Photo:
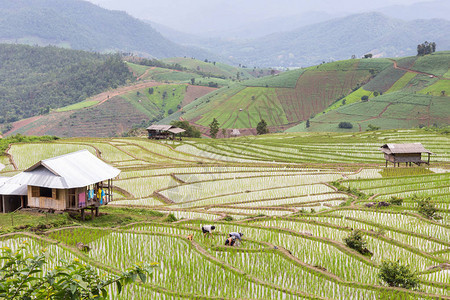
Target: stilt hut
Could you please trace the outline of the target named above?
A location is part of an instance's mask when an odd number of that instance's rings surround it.
[[[410,167],[413,163],[417,165],[425,164],[430,165],[430,157],[433,153],[426,149],[424,147],[421,143],[412,143],[410,144],[386,144],[380,147],[380,151],[384,152],[384,156],[386,161],[386,167],[388,166],[388,162],[392,162],[396,167],[396,163],[399,167],[401,163],[405,163],[407,167],[409,165]],[[427,153],[428,157],[427,161],[422,161],[422,153]]]
[[[120,174],[119,170],[107,164],[86,150],[82,150],[76,152],[40,161],[23,172],[9,179],[0,189],[0,195],[15,186],[22,191],[26,187],[27,206],[31,208],[38,208],[53,211],[81,211],[83,218],[85,209],[89,209],[98,213],[98,208],[113,200],[112,187],[113,189],[113,179]],[[23,203],[20,204],[25,207]]]
[[[185,130],[171,125],[151,125],[151,126],[147,128],[148,134],[148,138],[151,139],[175,139],[178,134],[179,137],[181,141],[181,133],[185,132]]]

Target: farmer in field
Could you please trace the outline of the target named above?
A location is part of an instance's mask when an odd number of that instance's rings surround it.
[[[234,246],[236,242],[236,237],[234,236],[229,236],[226,240],[225,242],[225,246]]]
[[[205,237],[209,234],[211,236],[212,236],[212,232],[215,228],[215,226],[213,225],[204,225],[206,226],[202,226],[202,231]]]
[[[234,237],[236,241],[240,242],[239,243],[239,245],[242,241],[242,238],[244,234],[243,233],[231,232],[229,235],[229,237]]]

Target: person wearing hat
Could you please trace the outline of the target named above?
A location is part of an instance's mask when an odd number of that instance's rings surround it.
[[[229,237],[234,237],[236,241],[239,241],[239,245],[242,241],[242,238],[244,234],[242,233],[235,232],[231,232],[229,235]]]
[[[205,235],[209,235],[208,234],[212,236],[212,232],[215,228],[215,226],[213,225],[204,225],[206,226],[202,226],[202,231],[205,237],[207,236]]]

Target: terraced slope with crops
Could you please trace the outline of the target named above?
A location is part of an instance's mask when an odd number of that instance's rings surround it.
[[[229,129],[233,128],[254,129],[260,120],[264,119],[273,131],[292,126],[306,120],[311,116],[321,112],[333,103],[369,81],[372,76],[393,63],[384,59],[374,59],[373,61],[357,60],[340,61],[309,68],[296,70],[270,76],[255,80],[250,80],[223,88],[215,93],[204,96],[182,110],[180,117],[203,127],[205,133],[209,123],[215,118],[219,121],[221,128]]]
[[[315,133],[281,134],[221,140],[198,139],[160,143],[138,138],[86,139],[67,139],[48,143],[11,145],[8,158],[0,160],[9,167],[0,176],[9,176],[41,159],[85,148],[122,171],[115,184],[114,201],[100,211],[106,213],[118,207],[159,211],[178,220],[169,224],[165,216],[114,228],[90,227],[90,221],[82,222],[80,226],[47,231],[42,235],[19,233],[0,236],[0,245],[16,248],[26,240],[31,253],[36,253],[46,246],[51,269],[62,258],[71,260],[76,257],[103,272],[113,274],[140,261],[159,262],[159,267],[149,282],[132,284],[119,296],[115,295],[116,287],[110,289],[111,299],[374,299],[450,299],[450,289],[448,267],[450,260],[450,140],[448,136],[424,130],[392,130],[350,134],[330,133],[323,134]],[[420,142],[433,153],[431,166],[386,168],[379,147],[384,143]],[[387,259],[407,265],[419,276],[420,289],[412,290],[389,287],[378,278],[381,263]],[[346,246],[344,239],[355,229],[359,229],[373,256],[366,256]],[[417,197],[428,197],[441,218],[427,218],[419,211]],[[229,232],[243,232],[245,237],[237,248],[222,245]],[[214,224],[216,228],[211,238],[202,236],[201,225]],[[75,246],[79,241],[88,244],[92,249],[89,253],[79,252]],[[393,204],[392,197],[403,198],[403,204]]]
[[[287,130],[291,132],[306,131],[364,131],[371,125],[382,129],[399,128],[409,128],[427,126],[447,126],[450,122],[450,97],[450,77],[448,76],[450,68],[450,52],[438,52],[431,55],[420,57],[411,57],[396,59],[393,65],[385,69],[369,82],[356,91],[342,98],[327,109],[323,114],[319,114],[309,120],[307,127],[305,122]],[[339,128],[339,122],[347,122],[352,124],[352,128]]]

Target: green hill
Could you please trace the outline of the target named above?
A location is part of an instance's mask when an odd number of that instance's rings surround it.
[[[119,56],[103,55],[81,51],[72,50],[53,47],[34,47],[22,45],[16,45],[0,44],[0,123],[11,122],[24,118],[48,112],[50,109],[57,108],[76,103],[110,88],[115,88],[133,80],[132,74]]]
[[[334,102],[355,90],[370,80],[373,75],[393,63],[384,59],[374,59],[372,60],[351,60],[331,63],[305,69],[299,69],[258,79],[245,81],[219,90],[201,98],[186,106],[179,115],[184,119],[192,121],[201,126],[208,126],[214,117],[219,121],[221,128],[255,128],[258,122],[263,118],[270,127],[279,128],[286,126],[292,126],[322,111]]]
[[[323,113],[310,120],[308,129],[306,123],[290,128],[288,132],[305,131],[365,131],[370,125],[384,129],[420,127],[425,126],[445,126],[450,124],[450,81],[448,75],[450,64],[450,52],[440,52],[422,57],[409,57],[396,60],[397,69],[393,65],[388,67],[381,72],[371,81],[356,91],[348,95],[330,107]],[[339,122],[350,122],[354,127],[350,129],[339,128]],[[369,98],[365,101],[361,100],[362,95]]]
[[[328,63],[303,69],[294,70],[271,76],[242,82],[222,88],[187,105],[181,111],[160,122],[165,123],[175,119],[182,118],[201,127],[206,134],[209,126],[214,117],[218,120],[221,128],[228,129],[239,128],[244,134],[255,133],[256,126],[262,118],[266,121],[272,132],[281,131],[291,127],[288,131],[364,131],[371,125],[382,129],[399,128],[408,128],[422,126],[444,126],[450,123],[450,109],[448,96],[450,92],[449,74],[450,52],[440,52],[421,57],[409,57],[394,59],[357,59]],[[351,122],[353,129],[343,129],[338,126],[340,122]],[[306,127],[307,119],[309,127]]]

